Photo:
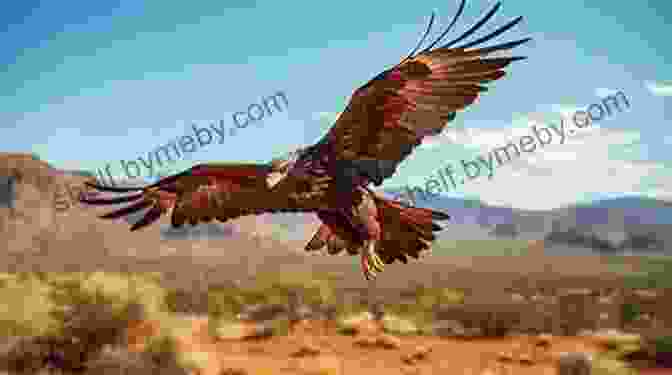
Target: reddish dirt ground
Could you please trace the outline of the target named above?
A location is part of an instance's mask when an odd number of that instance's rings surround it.
[[[554,337],[548,350],[537,349],[536,355],[528,337],[515,337],[496,339],[465,340],[433,337],[399,337],[399,346],[391,349],[380,347],[361,347],[355,343],[365,337],[374,337],[379,335],[353,337],[338,335],[334,332],[325,331],[321,323],[309,323],[291,335],[260,340],[216,340],[207,333],[207,319],[195,319],[192,336],[179,338],[178,350],[211,353],[209,368],[198,375],[223,375],[225,369],[243,369],[249,374],[362,374],[374,375],[445,374],[485,375],[489,369],[491,375],[507,374],[532,375],[555,374],[554,360],[560,353],[579,351],[594,353],[598,349],[584,338],[572,337]],[[497,361],[501,352],[509,352],[518,358],[518,353],[530,355],[537,360],[531,365],[517,361]],[[421,348],[430,348],[425,357],[411,364],[405,363],[404,357],[414,353]],[[135,337],[148,335],[153,329],[135,329]],[[318,349],[319,353],[297,356],[301,348],[312,350]],[[661,375],[665,373],[650,372],[646,375]],[[325,367],[331,370],[321,372],[317,370]],[[142,350],[137,345],[134,350]]]

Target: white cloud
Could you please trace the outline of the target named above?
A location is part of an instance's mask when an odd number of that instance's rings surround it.
[[[645,84],[651,93],[656,96],[672,96],[672,81],[647,81]]]
[[[672,196],[672,176],[663,169],[659,163],[647,161],[622,160],[614,155],[613,149],[618,150],[618,146],[631,146],[639,137],[639,132],[619,129],[596,129],[589,134],[570,143],[554,144],[544,147],[543,151],[536,151],[528,157],[524,156],[520,159],[514,160],[494,169],[494,176],[490,181],[485,175],[465,183],[462,190],[477,193],[486,203],[529,209],[550,209],[572,204],[587,193],[594,192],[627,192],[636,191],[656,194],[662,198]],[[646,181],[655,181],[657,188],[652,190],[651,183]]]
[[[536,124],[539,128],[548,127],[549,123],[559,125],[561,115],[565,120],[565,130],[574,129],[574,134],[567,134],[564,142],[560,144],[560,137],[555,134],[551,143],[530,153],[521,153],[520,159],[512,152],[512,161],[506,161],[500,166],[495,165],[493,178],[488,180],[486,168],[482,168],[480,177],[466,181],[452,194],[476,195],[486,203],[534,210],[556,208],[577,203],[586,197],[605,192],[622,193],[637,192],[665,199],[672,197],[672,176],[662,163],[642,160],[646,153],[646,145],[642,144],[639,131],[626,129],[603,128],[596,124],[578,130],[572,120],[572,114],[581,107],[562,105],[554,105],[550,113],[532,113],[515,118],[509,127],[501,128],[448,129],[429,144],[433,153],[438,152],[437,147],[442,144],[452,144],[445,151],[452,154],[458,146],[478,146],[480,156],[484,155],[495,147],[502,147],[510,140],[515,140],[524,135],[533,135],[531,125]],[[449,162],[441,163],[433,167],[433,172],[424,177],[404,177],[407,183],[422,186],[427,178],[436,176],[436,172],[451,163],[456,172],[457,181],[465,177],[459,158],[454,158]],[[598,89],[595,94],[602,95],[612,94],[606,89]],[[414,169],[409,165],[408,171],[421,170],[421,165]],[[414,158],[422,159],[414,155],[407,163],[412,164]]]

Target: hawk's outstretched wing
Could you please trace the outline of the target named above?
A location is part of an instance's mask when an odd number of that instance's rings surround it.
[[[299,212],[305,210],[298,207],[295,200],[289,199],[294,191],[291,179],[286,179],[272,190],[267,187],[266,179],[271,170],[270,166],[262,164],[224,163],[208,163],[195,166],[181,173],[163,178],[157,182],[148,186],[135,188],[114,188],[87,182],[89,186],[103,192],[132,193],[115,197],[107,197],[83,195],[80,199],[83,203],[94,205],[116,205],[122,203],[132,203],[126,207],[104,214],[100,218],[115,219],[145,209],[149,208],[143,218],[131,227],[132,232],[154,222],[171,209],[171,224],[175,227],[181,227],[186,221],[192,225],[217,219],[222,222],[245,215],[279,212]]]
[[[414,51],[396,66],[385,71],[355,91],[347,107],[324,138],[338,159],[352,165],[362,174],[369,177],[377,187],[386,179],[393,175],[397,167],[427,135],[438,135],[453,118],[457,112],[475,102],[480,92],[487,89],[482,85],[505,76],[504,68],[512,62],[525,57],[493,57],[495,53],[509,50],[531,40],[527,38],[478,49],[470,48],[496,37],[521,22],[522,17],[516,18],[482,38],[451,48],[455,44],[465,39],[487,22],[501,6],[499,2],[478,22],[458,38],[436,49],[432,49],[445,35],[455,23],[464,8],[464,0],[451,23],[438,39],[415,56]],[[433,15],[425,36],[431,28]],[[424,36],[416,49],[425,41]]]

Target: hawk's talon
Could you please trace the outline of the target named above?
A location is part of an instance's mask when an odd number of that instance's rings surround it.
[[[365,277],[367,280],[371,280],[376,277],[377,273],[382,272],[385,264],[375,250],[375,241],[370,241],[362,250],[362,266]]]

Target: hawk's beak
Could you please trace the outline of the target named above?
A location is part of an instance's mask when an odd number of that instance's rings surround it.
[[[286,176],[285,173],[275,171],[268,174],[266,180],[267,186],[270,190],[271,189],[275,186]]]

